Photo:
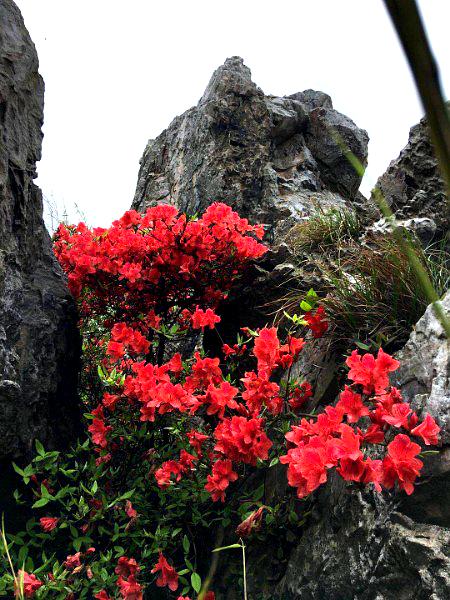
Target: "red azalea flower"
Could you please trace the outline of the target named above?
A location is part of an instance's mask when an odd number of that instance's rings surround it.
[[[101,590],[93,597],[97,600],[111,600],[110,597],[104,589]]]
[[[138,515],[137,511],[134,509],[132,504],[131,501],[127,500],[125,506],[125,511],[128,517],[132,518],[136,518]]]
[[[363,435],[364,442],[376,444],[380,444],[384,442],[385,435],[379,424],[373,423],[375,424],[370,425],[366,431]]]
[[[259,332],[259,336],[255,340],[253,352],[258,362],[258,374],[262,377],[268,378],[275,367],[279,358],[280,343],[277,334],[277,329],[274,327],[270,328],[264,328]]]
[[[309,328],[310,328],[314,338],[321,338],[328,329],[328,323],[326,320],[326,314],[323,306],[319,306],[314,314],[308,311],[304,316],[305,321],[307,321]]]
[[[131,575],[134,575],[140,571],[140,567],[139,566],[134,558],[128,558],[125,556],[123,556],[118,559],[117,567],[116,565],[115,572],[116,574],[125,578],[127,578]]]
[[[223,355],[224,353],[225,358],[231,355],[237,354],[236,353],[236,349],[235,349],[231,347],[227,344],[223,344],[222,349]]]
[[[167,559],[163,555],[160,551],[158,560],[151,572],[154,573],[161,572],[156,582],[158,587],[168,586],[171,591],[175,591],[178,587],[178,575],[173,567],[168,563]]]
[[[368,394],[383,394],[389,383],[389,378],[388,374],[398,368],[400,363],[385,352],[380,348],[378,352],[377,358],[370,354],[359,355],[357,350],[353,351],[350,357],[347,358],[346,363],[350,368],[348,378],[352,381],[363,386],[363,393]]]
[[[120,399],[120,396],[107,393],[104,393],[102,401],[104,407],[111,411],[112,413],[115,409],[116,405]]]
[[[105,426],[104,420],[98,419],[94,419],[88,429],[91,434],[93,443],[97,445],[101,448],[105,448],[108,443],[107,438],[107,434],[112,430],[112,426]]]
[[[23,570],[19,570],[17,579],[21,584],[23,581],[23,591],[26,598],[30,598],[34,596],[35,592],[44,584],[33,574],[30,574]],[[15,582],[15,594],[18,598],[20,594],[20,589]]]
[[[308,382],[304,381],[299,386],[295,387],[289,400],[289,403],[293,411],[299,410],[305,403],[309,398],[313,396],[312,387]]]
[[[76,568],[81,566],[81,562],[80,558],[81,556],[81,552],[78,552],[73,555],[68,555],[65,560],[63,564],[67,569],[72,570]]]
[[[120,575],[117,582],[121,595],[124,600],[142,600],[143,596],[142,586],[138,583],[133,575],[129,575],[128,579],[125,579]]]
[[[191,430],[191,431],[187,433],[187,436],[190,444],[197,454],[199,458],[201,455],[201,451],[203,443],[210,437],[200,432],[195,430]]]
[[[216,428],[214,434],[216,438],[217,442],[214,449],[234,461],[246,463],[255,466],[258,458],[265,460],[268,456],[268,452],[272,444],[263,429],[264,420],[257,418],[246,419],[245,417],[235,416],[229,419],[224,419]]]
[[[212,474],[207,476],[207,481],[205,488],[211,495],[213,501],[225,501],[225,491],[231,482],[237,480],[238,476],[233,470],[231,460],[217,460],[213,465],[212,470]]]
[[[413,435],[421,437],[426,445],[436,445],[438,442],[438,435],[441,429],[437,424],[435,420],[428,414],[427,414],[423,422],[419,425],[410,430]]]
[[[369,415],[369,408],[363,404],[362,395],[355,393],[350,387],[346,386],[344,390],[340,395],[336,408],[341,409],[346,416],[349,423],[356,423],[361,417]]]
[[[213,310],[209,308],[205,311],[197,307],[194,313],[191,318],[192,320],[192,325],[193,329],[203,329],[208,326],[211,329],[213,329],[217,323],[221,320],[219,316],[215,314]]]
[[[266,508],[265,506],[262,506],[255,511],[254,511],[242,522],[238,526],[236,530],[236,534],[240,537],[248,537],[252,532],[260,530],[262,522],[263,512]]]
[[[234,399],[238,393],[239,390],[231,385],[228,381],[223,381],[217,386],[210,383],[203,398],[207,407],[206,411],[208,415],[218,414],[217,415],[219,419],[223,419],[226,408],[235,409],[239,406]]]
[[[59,520],[58,518],[47,517],[44,517],[40,518],[40,524],[42,529],[46,532],[50,532],[55,529]]]
[[[274,382],[270,382],[267,378],[259,376],[254,371],[245,373],[245,377],[241,379],[246,389],[242,394],[242,397],[250,411],[256,415],[259,413],[263,406],[266,406],[272,414],[278,414],[282,411],[283,402],[279,395],[280,390],[279,385]]]
[[[408,417],[412,412],[409,404],[405,403],[395,403],[391,408],[388,414],[383,415],[382,420],[394,427],[401,428],[401,427],[408,428]]]
[[[424,463],[415,457],[420,453],[421,449],[419,445],[412,442],[409,437],[403,434],[398,434],[388,446],[388,453],[383,462],[383,478],[382,483],[388,489],[393,487],[397,481],[400,488],[405,490],[408,495],[412,494],[414,487],[413,483],[419,474]]]

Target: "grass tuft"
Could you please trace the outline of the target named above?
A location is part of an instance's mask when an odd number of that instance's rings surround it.
[[[393,234],[368,234],[359,240],[363,228],[355,214],[347,210],[334,210],[317,214],[292,229],[287,240],[298,258],[300,270],[304,272],[306,277],[313,271],[318,283],[314,287],[322,298],[330,320],[330,333],[334,343],[346,349],[359,342],[374,348],[382,345],[390,351],[398,349],[406,342],[413,326],[423,314],[429,302],[426,294],[418,283],[416,275],[409,259]],[[424,249],[413,240],[414,251],[427,273],[440,298],[450,286],[450,264],[448,251],[445,242],[436,243]],[[303,283],[299,277],[299,286],[284,299],[281,311],[298,312],[298,303],[304,294]]]

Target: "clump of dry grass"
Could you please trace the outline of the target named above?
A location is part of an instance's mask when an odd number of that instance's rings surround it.
[[[374,348],[381,345],[390,350],[395,350],[405,343],[413,326],[425,311],[428,301],[407,257],[391,234],[367,236],[360,240],[361,226],[356,216],[348,211],[332,211],[313,216],[310,220],[295,227],[290,234],[289,244],[297,253],[300,269],[311,272],[311,266],[320,284],[319,294],[330,318],[330,333],[334,342],[343,348],[348,348],[359,342]],[[439,296],[443,295],[450,285],[450,268],[448,250],[443,242],[424,249],[416,242],[413,247],[426,270]],[[298,303],[304,296],[303,282],[299,280],[299,287],[284,298],[282,311],[298,312]]]
[[[331,209],[326,211],[322,210],[318,212],[305,221],[294,226],[289,233],[286,241],[292,248],[294,252],[321,251],[332,249],[341,246],[359,238],[362,232],[362,225],[358,217],[354,211],[347,209]]]

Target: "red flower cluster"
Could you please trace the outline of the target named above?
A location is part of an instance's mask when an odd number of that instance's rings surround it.
[[[314,420],[302,419],[300,425],[292,427],[286,438],[292,447],[280,460],[288,465],[288,479],[291,486],[296,487],[299,498],[308,495],[327,480],[327,471],[334,467],[345,480],[374,484],[379,491],[382,485],[391,489],[396,483],[410,495],[413,490],[413,484],[420,472],[423,463],[416,458],[420,451],[420,446],[412,442],[406,434],[398,434],[387,447],[387,454],[383,460],[374,460],[364,455],[364,449],[369,444],[382,444],[391,429],[402,428],[409,434],[421,437],[426,444],[436,444],[439,428],[430,415],[418,426],[418,417],[402,399],[399,391],[395,388],[389,388],[389,373],[399,366],[398,362],[380,349],[376,358],[370,354],[360,355],[355,350],[346,362],[350,369],[348,376],[355,386],[361,389],[359,393],[347,385],[335,407],[328,407]],[[362,417],[368,417],[370,424],[364,430],[350,426],[359,422]]]
[[[328,323],[326,319],[326,315],[323,306],[319,306],[314,314],[312,312],[308,312],[303,316],[308,325],[311,330],[312,334],[314,338],[320,338],[325,334],[328,329]]]
[[[191,310],[195,328],[217,323],[217,315],[202,308],[193,310],[196,305],[215,306],[247,261],[261,256],[267,249],[256,240],[263,238],[262,226],[252,226],[225,204],[211,204],[200,219],[190,221],[173,206],[161,205],[149,208],[143,216],[135,211],[128,211],[108,229],[98,228],[91,230],[81,223],[77,227],[60,225],[55,235],[54,249],[58,259],[68,275],[70,289],[75,296],[81,298],[81,308],[84,314],[105,314],[106,306],[123,315],[125,323],[132,323],[139,314],[151,315],[152,310],[159,310],[158,302],[163,294],[166,306],[180,312],[184,309]]]
[[[255,465],[257,459],[265,460],[268,456],[268,452],[272,445],[264,431],[264,420],[259,418],[254,418],[248,419],[244,417],[234,416],[232,418],[224,419],[217,427],[215,431],[215,435],[217,442],[214,449],[234,461]]]
[[[29,598],[33,597],[35,593],[43,584],[34,574],[30,574],[23,570],[19,570],[18,575],[18,583],[15,583],[15,593],[16,597],[20,597],[20,590],[23,585],[23,592],[25,597]]]
[[[156,585],[159,587],[167,586],[171,591],[175,591],[178,587],[178,575],[173,567],[168,563],[167,559],[163,555],[161,551],[158,560],[151,572],[154,573],[159,573],[159,577],[156,581]]]
[[[213,501],[221,500],[223,503],[225,500],[225,491],[231,482],[236,481],[238,477],[237,473],[234,472],[232,466],[232,461],[228,459],[226,460],[217,460],[213,465],[212,470],[212,474],[207,476],[207,483],[204,488],[211,494]]]
[[[46,532],[50,532],[55,529],[59,521],[59,518],[47,517],[44,517],[40,518],[40,524],[42,529]]]
[[[198,340],[199,330],[212,329],[219,323],[218,306],[248,261],[261,256],[267,250],[260,242],[264,228],[250,225],[224,204],[213,204],[200,219],[190,220],[171,205],[161,205],[148,209],[144,216],[130,210],[108,229],[89,230],[85,225],[58,228],[54,250],[69,278],[71,290],[78,299],[89,357],[88,371],[97,373],[97,360],[102,381],[101,403],[93,410],[89,430],[97,454],[97,464],[114,476],[127,451],[138,446],[132,436],[139,432],[139,444],[149,442],[142,450],[142,459],[150,463],[149,487],[156,482],[160,489],[186,486],[190,490],[206,489],[214,502],[223,501],[246,464],[254,468],[276,450],[273,441],[290,418],[298,421],[300,409],[314,393],[309,382],[290,381],[291,369],[306,343],[293,329],[282,344],[275,326],[255,331],[242,328],[251,339],[221,347],[227,363],[195,352],[193,358],[173,352],[178,339]],[[423,464],[418,457],[420,446],[409,439],[414,435],[427,445],[436,443],[439,427],[428,414],[422,422],[394,387],[389,387],[389,375],[399,363],[380,349],[377,356],[355,352],[347,359],[349,381],[334,407],[328,406],[318,417],[303,419],[287,433],[288,451],[279,461],[288,465],[287,478],[301,498],[312,492],[327,480],[329,469],[335,469],[345,480],[372,484],[379,490],[397,485],[409,494]],[[126,600],[142,600],[143,588],[137,580],[140,569],[135,559],[121,556],[116,567],[118,593]],[[178,574],[161,551],[152,573],[157,574],[156,585],[178,590]],[[316,304],[303,318],[315,339],[321,337],[328,329],[325,310]],[[244,536],[261,526],[264,506],[245,519],[237,531]],[[66,558],[64,566],[73,573],[83,569],[80,552]],[[385,455],[373,460],[366,451],[371,444],[388,446]],[[142,518],[128,500],[124,510],[129,519],[127,527]],[[53,530],[58,520],[46,516],[40,520],[44,532]],[[105,589],[96,594],[97,600],[108,600]],[[89,324],[95,322],[94,336]]]

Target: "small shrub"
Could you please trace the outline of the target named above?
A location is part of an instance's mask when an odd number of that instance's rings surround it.
[[[36,456],[29,466],[14,466],[24,485],[15,495],[17,502],[31,505],[34,512],[24,531],[6,535],[7,545],[1,558],[0,595],[45,598],[59,600],[108,599],[142,600],[145,589],[150,598],[181,597],[214,600],[208,576],[215,531],[223,530],[232,541],[261,531],[301,527],[292,497],[271,507],[266,504],[265,474],[278,463],[286,464],[288,483],[300,499],[307,498],[326,481],[332,468],[346,481],[412,492],[422,467],[420,445],[411,441],[411,435],[427,445],[436,444],[439,428],[429,415],[421,422],[396,389],[389,386],[389,374],[399,363],[380,349],[377,355],[353,353],[347,360],[349,382],[335,406],[326,406],[322,414],[301,413],[312,392],[309,383],[290,376],[304,345],[323,335],[328,327],[325,311],[312,289],[300,306],[305,313],[291,318],[282,340],[275,326],[253,331],[244,327],[234,346],[223,345],[221,355],[209,358],[201,349],[185,357],[178,351],[188,335],[215,328],[220,319],[216,311],[233,282],[251,260],[263,255],[262,228],[250,225],[224,204],[213,204],[201,218],[188,218],[169,205],[151,208],[143,215],[130,210],[108,229],[60,226],[55,237],[55,250],[79,305],[84,359],[83,391],[88,437],[69,453],[47,450],[36,441]],[[307,343],[302,336],[308,330],[313,338]],[[243,542],[230,544],[245,551]],[[374,444],[380,459],[372,459]]]

